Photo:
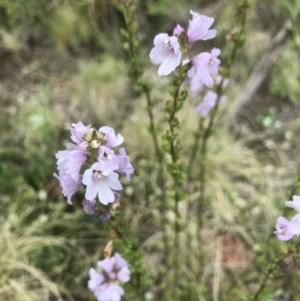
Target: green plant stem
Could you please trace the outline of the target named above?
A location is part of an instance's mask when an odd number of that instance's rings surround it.
[[[180,216],[179,211],[180,191],[179,190],[181,185],[180,181],[180,177],[178,165],[178,150],[176,150],[176,138],[177,136],[176,131],[176,127],[180,127],[175,121],[176,117],[176,113],[178,110],[178,99],[180,91],[181,86],[184,80],[185,76],[183,75],[182,68],[179,68],[179,82],[174,93],[173,98],[173,108],[172,112],[170,112],[168,120],[169,125],[169,129],[171,133],[171,138],[169,142],[169,152],[171,156],[172,164],[171,175],[173,179],[174,185],[173,189],[175,190],[174,201],[175,225],[174,223],[175,231],[173,261],[173,267],[175,272],[174,275],[174,286],[178,280],[179,267],[179,263],[178,259],[179,259],[178,253],[179,249],[179,243],[180,225],[179,220]],[[175,295],[176,298],[176,292]]]
[[[176,187],[175,198],[175,235],[174,246],[175,254],[179,247],[179,237],[180,227],[178,219],[179,219],[179,212],[178,208],[179,202],[180,197],[179,196],[177,174],[174,170],[173,175],[174,182],[177,188]],[[177,158],[175,150],[175,145],[174,128],[172,124],[173,119],[174,120],[175,116],[175,108],[171,115],[169,121],[170,129],[171,133],[172,131],[173,137],[170,144],[170,153],[172,158],[172,162],[175,164],[177,163]],[[174,105],[174,109],[177,105],[177,101],[180,89],[182,82],[181,82],[176,91],[174,97],[173,101]],[[175,265],[174,266],[176,272],[178,268],[178,263],[177,256],[174,256],[174,261]]]

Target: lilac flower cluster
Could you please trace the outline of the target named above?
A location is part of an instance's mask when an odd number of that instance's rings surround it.
[[[130,272],[128,263],[116,252],[113,257],[102,260],[97,262],[97,267],[101,269],[101,273],[98,273],[94,268],[90,268],[89,273],[90,279],[88,282],[88,287],[94,294],[98,301],[120,301],[122,296],[125,294],[123,288],[118,285],[118,282],[125,283],[130,280]]]
[[[150,59],[153,64],[160,65],[158,71],[158,75],[161,76],[169,75],[173,72],[177,72],[177,68],[188,65],[188,69],[186,81],[190,84],[191,95],[194,97],[200,94],[205,87],[212,88],[214,87],[216,80],[215,76],[218,74],[218,68],[220,64],[220,60],[218,58],[221,53],[220,49],[214,48],[209,52],[203,52],[197,55],[191,60],[187,57],[188,53],[191,48],[193,43],[199,40],[204,40],[213,39],[216,35],[216,30],[210,28],[214,22],[214,18],[208,17],[191,11],[192,16],[192,20],[189,21],[189,26],[187,32],[178,24],[173,31],[173,36],[170,36],[166,33],[159,33],[154,39],[154,46],[150,53]],[[196,110],[204,119],[208,115],[212,108],[216,106],[218,98],[214,92],[208,91],[203,101],[205,103],[197,106]]]
[[[123,188],[119,180],[119,174],[125,174],[127,181],[130,181],[130,177],[134,170],[124,148],[119,148],[119,154],[115,155],[113,149],[121,144],[125,140],[121,134],[116,135],[114,129],[104,126],[97,130],[90,125],[86,126],[80,121],[70,127],[71,135],[71,140],[74,142],[66,145],[67,150],[59,151],[56,153],[58,174],[54,173],[54,175],[60,182],[63,194],[67,199],[67,201],[71,206],[72,202],[71,198],[78,190],[83,183],[86,187],[85,198],[83,204],[85,212],[90,215],[95,215],[98,209],[96,199],[98,198],[99,202],[104,205],[112,204],[120,200],[120,194],[116,192]],[[110,211],[103,211],[100,220],[105,221],[111,217]]]
[[[276,231],[274,231],[274,232],[279,240],[283,241],[287,241],[291,239],[296,235],[300,236],[300,196],[293,196],[293,200],[292,201],[288,201],[285,203],[287,207],[293,208],[297,213],[290,221],[283,217],[282,216],[278,217],[276,225]]]

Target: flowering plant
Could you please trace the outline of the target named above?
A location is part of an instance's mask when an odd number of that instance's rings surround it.
[[[126,174],[126,181],[130,181],[130,176],[133,174],[134,170],[124,148],[119,148],[119,152],[116,156],[113,149],[123,143],[124,139],[121,134],[116,135],[114,129],[104,126],[97,130],[89,125],[85,126],[82,122],[78,122],[70,127],[71,135],[71,139],[74,143],[67,143],[67,150],[56,152],[58,174],[53,174],[60,182],[63,194],[67,199],[67,203],[72,204],[72,197],[78,190],[83,183],[86,187],[85,198],[83,202],[84,211],[90,215],[96,215],[97,212],[103,212],[98,217],[100,221],[106,221],[111,218],[111,213],[109,209],[112,204],[119,202],[121,196],[117,191],[122,190],[122,186],[119,180],[119,174]],[[105,209],[104,213],[101,207]]]
[[[94,268],[90,268],[89,274],[90,278],[88,285],[89,289],[93,292],[96,297],[98,301],[120,301],[122,296],[125,294],[123,288],[118,285],[119,282],[124,283],[128,282],[130,279],[130,272],[128,263],[116,252],[111,258],[107,258],[101,261],[97,261],[97,267],[101,269],[101,273],[98,273]]]

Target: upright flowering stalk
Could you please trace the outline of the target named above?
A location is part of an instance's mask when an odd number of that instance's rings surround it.
[[[184,199],[182,186],[185,180],[186,168],[180,157],[181,153],[180,139],[178,137],[180,130],[180,123],[176,115],[178,111],[182,108],[187,97],[187,91],[180,89],[184,83],[189,83],[195,96],[201,92],[202,87],[206,86],[212,88],[214,84],[213,78],[218,72],[220,61],[218,57],[221,53],[220,49],[214,48],[209,52],[203,52],[190,59],[189,53],[193,43],[200,40],[206,40],[214,38],[216,34],[216,30],[210,29],[215,19],[191,11],[192,19],[186,32],[178,23],[173,32],[173,36],[170,36],[166,33],[159,33],[154,39],[154,46],[150,52],[149,56],[152,63],[159,66],[157,75],[162,76],[172,75],[173,77],[171,81],[169,91],[172,98],[166,102],[166,115],[169,129],[164,136],[163,145],[165,152],[170,155],[171,160],[167,165],[167,169],[174,183],[167,195],[172,197],[175,201],[174,208],[174,212],[176,217],[174,226],[175,230],[174,249],[174,260],[172,264],[175,271],[174,279],[175,283],[179,277],[178,272],[178,259],[179,239],[179,234],[181,230],[180,224],[179,201]],[[180,299],[180,296],[174,293],[174,298]]]
[[[97,262],[97,266],[100,271],[98,273],[94,268],[90,268],[89,274],[90,278],[88,282],[88,287],[94,294],[98,301],[120,301],[124,294],[124,290],[118,283],[127,283],[130,279],[130,275],[129,264],[116,252],[113,257],[102,260]]]
[[[113,128],[106,126],[101,127],[97,130],[89,125],[85,126],[81,121],[76,124],[72,124],[70,130],[72,143],[67,144],[67,150],[57,152],[56,156],[57,162],[58,174],[54,173],[54,175],[60,182],[63,194],[67,198],[67,202],[72,205],[72,197],[79,189],[82,184],[86,186],[85,199],[83,202],[84,211],[88,214],[97,216],[100,221],[105,221],[111,218],[110,206],[114,203],[119,201],[121,195],[116,192],[122,190],[122,186],[119,180],[119,174],[126,174],[126,180],[130,182],[130,177],[134,172],[134,170],[124,148],[119,149],[119,154],[116,156],[113,149],[123,143],[124,139],[121,134],[116,135]]]

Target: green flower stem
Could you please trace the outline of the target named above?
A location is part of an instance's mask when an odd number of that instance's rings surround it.
[[[186,67],[180,66],[178,69],[179,76],[174,76],[170,84],[170,89],[169,91],[173,99],[166,102],[166,107],[167,121],[169,125],[169,129],[164,136],[164,149],[171,157],[171,163],[167,163],[167,169],[173,180],[173,185],[168,192],[174,200],[174,206],[175,220],[174,225],[175,235],[173,253],[173,262],[172,267],[174,270],[174,286],[176,281],[178,281],[179,265],[179,258],[178,254],[179,248],[180,220],[179,207],[179,202],[181,198],[181,188],[183,181],[183,176],[184,172],[182,163],[179,163],[180,153],[180,142],[177,138],[180,131],[180,123],[175,114],[182,108],[187,96],[187,91],[180,91],[182,83],[183,83],[187,72]],[[176,292],[174,292],[174,296],[177,297]]]

